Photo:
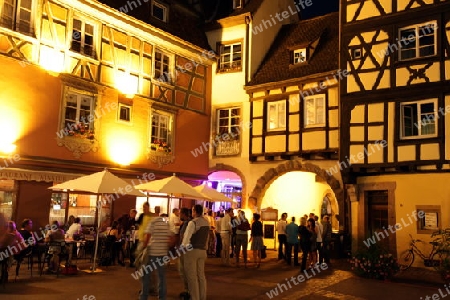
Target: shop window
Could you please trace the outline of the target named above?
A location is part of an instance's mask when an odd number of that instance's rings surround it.
[[[16,196],[15,181],[13,180],[0,180],[0,214],[4,214],[3,215],[6,219],[7,220],[11,220],[14,207],[15,207]]]

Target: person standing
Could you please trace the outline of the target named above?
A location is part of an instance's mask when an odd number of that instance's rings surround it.
[[[251,250],[253,251],[253,255],[254,261],[256,265],[256,269],[260,267],[261,259],[261,252],[264,245],[263,242],[263,230],[262,223],[258,220],[260,219],[260,215],[254,212],[253,217],[253,222],[251,226],[251,235],[250,239],[251,245]]]
[[[207,256],[207,246],[209,230],[210,225],[207,219],[203,217],[203,207],[200,205],[195,205],[192,209],[192,213],[194,217],[188,224],[185,232],[183,236],[183,240],[182,244],[185,248],[192,247],[192,249],[184,254],[184,269],[189,271],[187,273],[188,286],[190,294],[192,300],[206,300],[206,290],[207,290],[205,273],[204,269]]]
[[[317,239],[318,260],[319,263],[322,259],[323,260],[322,241],[323,230],[323,226],[319,221],[319,217],[317,216],[314,217],[316,227]]]
[[[292,264],[291,263],[291,261],[292,247],[294,250],[294,266],[299,266],[298,259],[299,241],[298,237],[299,233],[298,226],[295,222],[295,217],[291,217],[291,223],[289,223],[286,227],[287,242],[286,255],[286,260],[288,265]]]
[[[169,244],[172,234],[168,223],[161,217],[156,217],[151,220],[144,232],[143,248],[148,247],[149,258],[146,267],[144,267],[144,274],[141,279],[142,283],[142,287],[140,296],[140,300],[147,300],[149,295],[151,275],[150,274],[156,271],[159,279],[158,298],[164,300],[166,299],[166,268],[165,263],[161,264],[161,262],[164,262],[164,257],[166,257],[169,249]],[[152,272],[147,272],[149,268]],[[154,263],[158,261],[158,264]]]
[[[188,223],[192,220],[192,212],[190,209],[183,207],[180,211],[180,219],[182,223],[180,227],[180,238],[178,246],[181,246],[187,227]],[[184,264],[185,256],[181,255],[178,260],[178,270],[181,278],[184,284],[184,292],[180,293],[180,297],[185,297],[181,299],[186,298],[189,294],[189,290],[188,286],[187,275],[184,268]]]
[[[310,255],[311,265],[313,267],[316,265],[317,261],[317,232],[318,230],[315,224],[315,222],[314,218],[310,218],[309,220],[308,218],[308,224],[307,228],[311,234],[310,243],[310,247],[309,251]]]
[[[215,254],[216,252],[216,257],[219,258],[221,257],[222,247],[221,233],[221,229],[220,224],[221,226],[221,220],[224,216],[223,214],[218,211],[219,212],[216,212],[215,226],[216,244],[216,249]]]
[[[281,260],[286,258],[285,253],[283,253],[283,246],[284,248],[284,252],[286,251],[287,241],[286,233],[286,229],[287,221],[286,222],[287,217],[287,213],[283,213],[280,220],[279,220],[277,224],[278,240],[278,260]]]
[[[298,228],[298,232],[300,236],[300,245],[302,252],[302,258],[301,267],[300,271],[302,272],[306,270],[306,266],[308,255],[310,251],[311,245],[311,234],[307,227],[307,217],[302,217],[300,220],[300,225]]]
[[[242,210],[240,210],[237,217],[239,225],[237,225],[236,236],[236,245],[235,249],[236,261],[236,266],[239,267],[240,252],[241,246],[242,248],[243,255],[244,261],[244,267],[247,268],[247,259],[248,237],[248,232],[251,228],[249,222],[245,216],[245,212]]]
[[[222,264],[229,267],[230,263],[231,232],[232,228],[231,223],[231,219],[233,216],[233,212],[232,208],[228,208],[226,211],[225,215],[221,220],[221,224],[220,226],[221,230],[222,250],[221,254]]]
[[[322,222],[323,227],[322,242],[322,252],[323,256],[319,257],[320,261],[320,263],[323,263],[330,264],[330,255],[329,253],[330,249],[330,245],[332,237],[331,235],[332,233],[332,228],[331,224],[329,220],[329,216],[325,215]]]

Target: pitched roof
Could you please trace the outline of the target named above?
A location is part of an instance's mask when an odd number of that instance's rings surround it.
[[[164,22],[151,16],[151,1],[141,1],[142,5],[136,9],[131,6],[127,0],[101,0],[99,1],[119,11],[144,22],[167,32],[204,49],[210,49],[206,35],[202,28],[203,20],[200,16],[180,0],[164,0],[164,2],[169,6],[168,13],[169,11],[168,22]]]
[[[250,0],[241,8],[233,9],[233,1],[228,0],[222,1],[224,0],[203,0],[203,5],[205,12],[205,14],[210,21],[216,21],[224,18],[242,15],[248,13],[255,13],[261,5],[264,0]]]
[[[339,14],[335,12],[323,16],[308,20],[301,21],[296,24],[286,25],[282,27],[266,56],[253,78],[246,86],[252,86],[308,76],[338,69],[339,29]],[[291,66],[292,47],[309,44],[316,40],[320,36],[318,44],[313,54],[305,64]]]

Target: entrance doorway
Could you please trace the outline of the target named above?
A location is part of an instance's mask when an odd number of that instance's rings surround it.
[[[389,242],[389,236],[386,235],[386,230],[389,226],[388,194],[388,190],[374,190],[370,191],[367,191],[368,207],[368,231],[371,237],[376,237],[378,242],[377,242],[383,249],[390,250],[391,246]],[[387,233],[391,234],[388,230]]]

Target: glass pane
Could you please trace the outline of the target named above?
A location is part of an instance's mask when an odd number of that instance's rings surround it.
[[[130,107],[125,106],[121,106],[120,108],[119,119],[125,121],[130,121]]]
[[[152,15],[156,18],[160,20],[164,21],[164,8],[161,7],[156,5],[153,5]]]
[[[231,52],[231,45],[225,45],[227,46],[223,46],[223,49],[222,54],[230,54]]]
[[[414,136],[418,135],[417,120],[417,105],[415,104],[411,104],[407,105],[403,105],[402,107],[403,121],[403,136],[407,137],[408,136]]]
[[[32,0],[21,0],[20,3],[21,8],[28,9],[26,10],[31,10],[32,6]]]
[[[14,1],[12,0],[5,0],[3,4],[3,8],[1,11],[1,17],[0,22],[2,26],[12,29],[13,25],[14,5]]]
[[[80,32],[82,31],[82,21],[77,19],[73,19],[73,28],[74,32],[76,30]]]
[[[316,98],[316,124],[324,124],[325,122],[325,115],[324,102],[324,98],[322,97],[318,98]]]
[[[228,118],[229,116],[230,111],[227,109],[223,109],[225,110],[219,110],[219,118]]]
[[[421,135],[435,134],[435,129],[436,125],[434,107],[434,103],[425,103],[420,105],[421,111],[421,117],[420,115],[421,123]]]
[[[399,58],[402,60],[414,58],[416,57],[416,51],[415,49],[409,50],[404,50],[402,49],[400,53],[401,57]]]
[[[305,119],[306,125],[311,125],[315,124],[315,118],[316,120],[315,114],[314,99],[312,98],[305,100]]]
[[[85,34],[92,35],[94,34],[94,26],[89,24],[85,24]]]

